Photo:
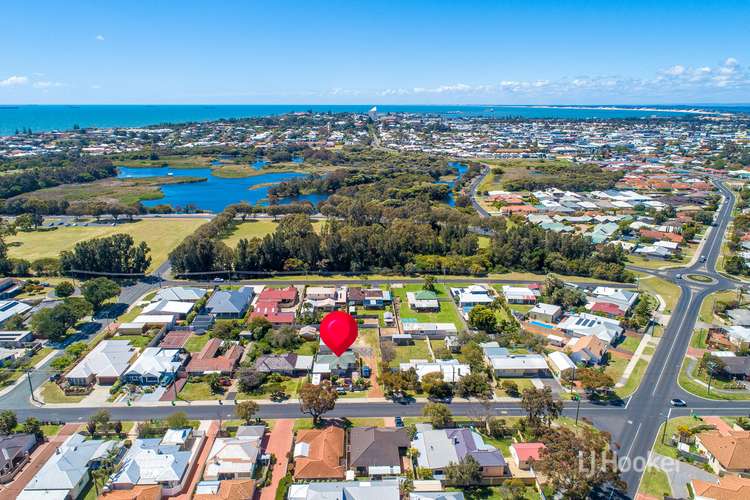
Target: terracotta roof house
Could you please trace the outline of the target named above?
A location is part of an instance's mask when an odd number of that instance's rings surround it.
[[[541,452],[545,447],[544,443],[537,442],[532,443],[513,443],[510,447],[510,453],[513,460],[520,470],[529,470],[533,461],[539,460],[541,456]]]
[[[302,480],[335,479],[343,480],[345,477],[344,454],[344,447],[345,431],[339,427],[331,426],[324,429],[312,429],[298,431],[296,442],[293,453],[295,465],[294,470],[294,480]]]
[[[251,317],[263,317],[273,324],[278,325],[290,325],[294,323],[295,315],[293,312],[282,312],[280,309],[280,302],[273,300],[269,300],[260,298],[254,305]]]
[[[208,341],[199,353],[193,355],[185,370],[191,375],[201,375],[205,373],[217,372],[223,374],[231,374],[241,359],[243,352],[243,348],[239,343],[224,341],[217,338],[213,338]]]
[[[159,347],[166,349],[183,349],[192,334],[190,331],[179,331],[175,330],[166,334],[159,343]]]
[[[626,312],[621,309],[618,305],[606,302],[597,301],[592,304],[591,309],[591,313],[598,313],[604,315],[608,317],[616,318],[625,316]]]
[[[128,490],[112,490],[101,495],[99,498],[103,500],[160,500],[162,497],[162,490],[161,485],[140,485]]]
[[[4,484],[12,481],[15,476],[28,461],[32,451],[37,445],[38,441],[35,435],[26,433],[22,434],[16,434],[0,437],[0,484]]]
[[[745,500],[750,498],[750,479],[729,475],[719,478],[718,483],[714,483],[700,480],[693,480],[689,482],[696,500]]]
[[[665,240],[672,241],[679,244],[684,242],[684,238],[680,234],[669,232],[657,231],[644,228],[640,228],[640,235],[646,238],[652,238],[656,240]]]
[[[607,343],[592,334],[591,336],[572,338],[566,347],[570,359],[576,363],[582,362],[588,364],[600,364],[607,351]]]
[[[293,286],[280,289],[268,288],[263,289],[259,296],[259,300],[273,301],[278,303],[283,307],[293,306],[298,301],[298,292],[297,288]]]
[[[733,431],[723,434],[718,431],[709,431],[696,434],[696,446],[708,457],[708,464],[717,474],[732,473],[737,474],[750,472],[750,431]]]
[[[233,480],[211,481],[202,481],[197,485],[195,494],[192,496],[193,500],[249,500],[253,498],[255,493],[255,480]]]
[[[410,446],[409,433],[403,428],[371,427],[359,427],[350,429],[348,447],[348,465],[357,471],[357,475],[381,476],[401,473],[401,458]]]

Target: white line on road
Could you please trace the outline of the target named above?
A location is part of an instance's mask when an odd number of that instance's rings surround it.
[[[666,356],[665,361],[669,360],[678,339],[682,330],[684,323],[687,319],[687,315],[683,315],[679,325],[673,335],[672,340],[669,351]],[[652,396],[654,396],[656,391],[659,387],[661,380],[667,367],[668,363],[665,362],[662,366],[662,368],[659,376],[652,392]],[[692,289],[688,288],[687,304],[690,304],[692,300]],[[674,314],[674,311],[671,313]]]
[[[635,433],[634,437],[628,450],[626,454],[629,458],[631,452],[634,445],[637,441],[638,435],[640,431],[642,425],[642,421],[638,426]]]

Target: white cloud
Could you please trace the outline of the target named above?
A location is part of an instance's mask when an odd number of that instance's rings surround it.
[[[60,87],[64,86],[64,84],[60,82],[46,81],[37,81],[33,83],[33,87],[35,88],[42,89],[47,89],[55,87]]]
[[[103,35],[99,34],[94,38],[98,41],[104,41],[105,39]]]
[[[29,78],[25,76],[14,75],[0,81],[0,87],[9,87],[22,86],[28,84]]]

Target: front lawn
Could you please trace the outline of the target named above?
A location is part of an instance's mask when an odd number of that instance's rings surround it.
[[[250,399],[268,399],[273,392],[278,391],[282,391],[288,394],[291,398],[295,397],[299,389],[307,380],[306,376],[295,377],[279,382],[267,382],[261,386],[259,390],[253,393],[239,392],[237,396],[237,400]]]
[[[42,387],[41,396],[45,403],[53,404],[76,403],[81,402],[86,396],[82,395],[80,396],[66,396],[62,389],[55,383],[47,381]]]
[[[500,397],[521,397],[519,396],[511,396],[505,392],[502,388],[502,381],[510,381],[515,382],[518,387],[519,394],[522,394],[525,389],[532,389],[535,387],[531,379],[527,378],[496,378],[496,383],[495,394]]]
[[[194,401],[217,400],[224,399],[224,394],[217,394],[212,392],[208,383],[206,382],[198,382],[188,381],[179,393],[180,398],[187,401]]]

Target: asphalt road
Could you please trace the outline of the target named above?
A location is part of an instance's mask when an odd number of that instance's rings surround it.
[[[586,402],[580,403],[580,416],[612,435],[612,441],[622,465],[623,477],[628,486],[626,492],[606,491],[606,496],[634,498],[643,471],[627,466],[637,460],[645,462],[662,422],[671,416],[685,415],[692,411],[700,415],[734,415],[750,413],[750,402],[731,402],[706,400],[682,391],[677,382],[678,376],[703,299],[713,292],[736,287],[738,283],[716,272],[715,265],[720,255],[723,238],[731,218],[735,195],[718,181],[717,186],[725,197],[716,224],[706,238],[702,252],[706,257],[705,264],[698,260],[689,267],[662,271],[640,270],[673,282],[679,286],[682,292],[661,340],[637,391],[619,405],[599,405]],[[30,404],[28,386],[22,383],[2,399],[2,407],[15,409],[21,420],[31,415],[44,420],[83,421],[100,408],[83,407],[59,408],[36,407]],[[339,402],[330,416],[366,417],[399,415],[412,416],[421,415],[422,404],[399,405],[394,403],[365,403],[353,400]],[[110,409],[113,419],[143,419],[165,417],[176,410],[170,406],[140,406],[136,407],[115,407]],[[177,408],[185,412],[192,418],[234,418],[232,402],[223,404],[178,404]],[[259,416],[267,418],[302,416],[296,404],[261,404]],[[147,283],[143,282],[123,290],[120,301],[129,305],[151,289],[173,283],[154,279]],[[454,415],[482,415],[488,410],[479,403],[454,402],[450,406]],[[512,416],[524,414],[516,403],[497,403],[490,408],[495,414]],[[702,274],[714,278],[714,284],[704,284],[676,278],[677,274]],[[670,398],[679,398],[688,402],[688,409],[670,408]],[[566,402],[564,415],[576,417],[576,403]],[[282,284],[286,281],[272,280],[250,280],[242,282]],[[32,381],[37,385],[46,380],[46,375],[32,375]],[[467,280],[448,278],[440,281],[448,283]],[[483,176],[479,176],[471,189],[475,191]],[[487,279],[472,279],[479,282],[490,281],[495,283],[503,281]],[[388,280],[366,280],[374,285]],[[361,283],[362,279],[352,279],[351,283]],[[299,283],[292,278],[287,283]],[[342,284],[350,281],[335,281]]]

